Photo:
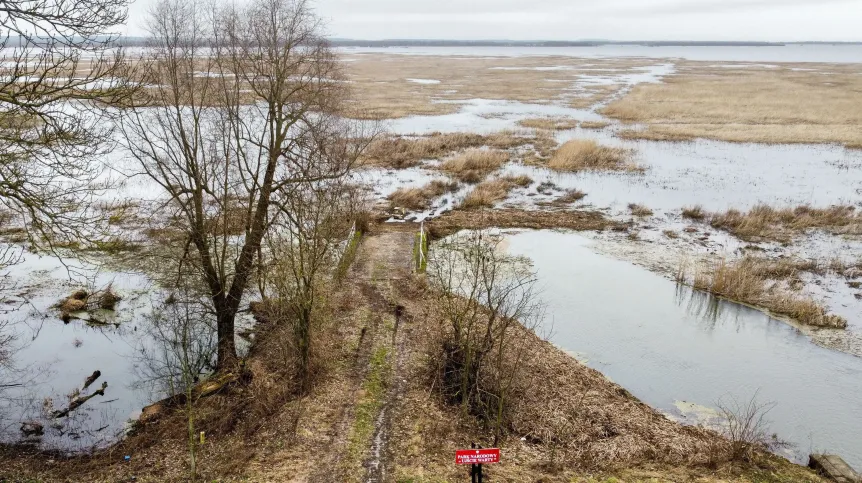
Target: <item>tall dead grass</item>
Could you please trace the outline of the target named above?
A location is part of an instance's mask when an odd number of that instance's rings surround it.
[[[826,309],[818,302],[808,297],[792,293],[782,287],[775,279],[784,277],[795,270],[791,265],[777,265],[773,262],[751,257],[747,257],[734,262],[722,257],[712,260],[709,264],[695,267],[693,273],[682,267],[677,279],[690,283],[696,289],[706,291],[739,302],[766,309],[775,314],[788,317],[806,325],[831,328],[845,328],[848,322],[839,316],[827,313]]]
[[[471,149],[459,155],[444,162],[439,168],[454,177],[466,183],[474,184],[483,180],[486,176],[500,168],[509,158],[509,153],[495,150]]]
[[[517,123],[522,127],[534,129],[540,129],[553,131],[558,130],[569,130],[577,128],[579,124],[577,120],[565,118],[549,118],[530,118],[521,120]]]
[[[814,208],[807,205],[783,208],[776,208],[760,203],[747,212],[732,209],[722,213],[714,213],[709,216],[710,224],[715,228],[725,230],[746,241],[771,240],[787,241],[794,235],[810,229],[821,229],[833,234],[848,234],[857,235],[862,234],[862,214],[852,206],[837,205],[826,208]]]
[[[461,208],[466,209],[472,209],[486,207],[492,207],[498,202],[506,199],[511,191],[517,186],[514,182],[506,179],[485,180],[477,185],[465,198],[461,204]]]
[[[858,95],[862,87],[862,79],[854,69],[838,65],[821,65],[814,71],[802,71],[789,68],[717,68],[699,63],[679,65],[680,72],[661,83],[638,85],[624,97],[611,103],[601,111],[603,115],[624,121],[648,124],[648,129],[628,132],[625,136],[652,139],[679,140],[698,137],[736,142],[788,143],[842,143],[848,146],[858,145],[862,140],[862,97]]]
[[[406,208],[412,210],[419,210],[426,209],[434,198],[453,192],[458,189],[458,184],[454,182],[450,182],[435,180],[420,188],[401,188],[391,194],[388,198],[393,206]]]
[[[425,159],[438,159],[469,148],[489,147],[495,149],[510,149],[520,146],[537,143],[534,137],[522,136],[509,131],[503,131],[496,133],[485,135],[474,133],[461,132],[455,133],[434,133],[427,136],[415,137],[392,136],[372,142],[363,157],[362,162],[368,165],[384,167],[394,169],[403,169],[419,165]]]
[[[620,148],[610,147],[599,145],[595,140],[576,139],[567,142],[558,148],[546,165],[553,170],[573,172],[584,170],[629,171],[643,171],[643,168],[630,162],[632,153],[628,150]]]

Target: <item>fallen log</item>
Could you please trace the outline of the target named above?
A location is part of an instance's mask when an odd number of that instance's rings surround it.
[[[68,407],[62,410],[57,410],[52,413],[52,418],[56,419],[66,417],[70,413],[84,404],[88,401],[96,396],[104,396],[104,392],[108,385],[107,382],[103,382],[101,388],[86,396],[77,396],[71,401]]]

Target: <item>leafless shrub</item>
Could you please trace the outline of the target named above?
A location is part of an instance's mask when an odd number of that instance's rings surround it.
[[[730,457],[735,461],[751,461],[756,452],[774,450],[786,446],[786,442],[780,441],[774,433],[770,434],[769,428],[770,423],[767,417],[769,413],[776,405],[775,403],[760,403],[757,399],[757,392],[748,402],[742,402],[735,397],[730,397],[716,403],[724,424],[724,433],[730,441]]]
[[[459,405],[464,413],[474,414],[494,430],[495,444],[505,430],[511,398],[523,382],[520,371],[529,345],[522,327],[535,328],[543,316],[543,311],[535,296],[535,276],[524,259],[504,254],[499,248],[500,239],[482,231],[458,235],[437,243],[432,251],[428,272],[433,286],[438,291],[437,304],[445,322],[441,343],[441,363],[439,375],[442,392],[452,403]]]

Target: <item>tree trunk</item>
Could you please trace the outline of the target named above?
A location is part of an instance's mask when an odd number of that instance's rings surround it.
[[[232,310],[228,307],[221,306],[217,310],[217,334],[218,338],[217,357],[217,370],[220,372],[227,370],[231,370],[236,364],[237,360],[235,341],[235,322],[236,310]]]

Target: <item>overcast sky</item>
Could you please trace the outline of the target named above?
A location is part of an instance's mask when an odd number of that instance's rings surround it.
[[[862,0],[430,0],[318,0],[312,4],[325,21],[330,36],[363,39],[408,38],[413,39],[537,39],[560,40],[596,39],[631,40],[740,40],[789,41],[812,40],[862,41]],[[157,0],[136,0],[131,9],[128,34],[143,35],[141,25],[150,5]]]

